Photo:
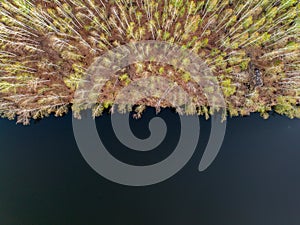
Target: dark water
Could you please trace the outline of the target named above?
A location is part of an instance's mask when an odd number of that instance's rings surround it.
[[[229,119],[227,131],[222,148],[217,158],[206,172],[199,173],[197,168],[209,135],[210,123],[201,118],[201,136],[197,151],[190,162],[175,176],[164,182],[149,187],[129,187],[116,184],[106,180],[91,169],[81,156],[73,136],[71,114],[61,118],[48,118],[28,127],[16,125],[14,121],[0,120],[0,225],[105,225],[221,225],[300,225],[300,219],[300,133],[300,121],[274,115],[267,122],[255,114],[249,117]],[[149,164],[160,161],[170,154],[179,134],[179,127],[176,115],[166,109],[162,114],[171,128],[159,151],[152,152],[145,155],[128,151],[112,151],[113,155],[124,161],[138,165]],[[96,120],[100,135],[107,146],[120,147],[111,130],[109,116],[104,116]],[[148,136],[147,121],[154,113],[150,110],[142,121],[131,121],[134,133],[142,139]]]

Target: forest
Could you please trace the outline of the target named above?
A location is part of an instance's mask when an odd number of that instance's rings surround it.
[[[271,111],[293,118],[300,117],[300,15],[300,4],[298,0],[138,0],[0,0],[0,116],[10,119],[17,119],[17,123],[29,124],[31,119],[43,118],[50,115],[61,116],[71,110],[79,112],[84,109],[74,107],[74,94],[86,76],[86,72],[95,60],[106,52],[124,44],[147,40],[155,40],[175,44],[196,54],[203,60],[218,81],[225,99],[228,116],[246,116],[253,112],[259,112],[263,118],[267,119]],[[118,93],[132,82],[144,77],[155,76],[166,77],[182,87],[193,99],[194,109],[186,109],[185,113],[209,116],[214,111],[200,89],[187,71],[164,64],[153,61],[134,64],[122,69],[106,82],[99,96],[97,105],[93,107],[93,117],[100,116],[104,110],[113,111],[112,106]],[[146,107],[170,107],[169,103],[154,96],[138,100],[135,106],[130,105],[124,110],[135,110],[138,118]],[[124,111],[121,106],[120,111]]]

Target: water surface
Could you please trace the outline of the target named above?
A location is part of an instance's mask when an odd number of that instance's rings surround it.
[[[300,155],[299,138],[300,120],[292,120],[277,115],[271,116],[269,120],[263,120],[256,113],[249,117],[228,119],[226,136],[221,150],[215,161],[205,172],[199,173],[197,168],[209,135],[210,122],[201,118],[201,136],[197,150],[192,159],[178,174],[166,181],[156,185],[145,187],[129,187],[116,184],[103,178],[91,169],[82,157],[78,149],[73,135],[71,113],[62,118],[49,117],[29,126],[16,125],[14,121],[0,120],[0,225],[51,225],[55,224],[66,225],[98,224],[121,225],[238,225],[300,225],[299,211],[300,207]],[[141,165],[150,164],[160,161],[170,154],[180,134],[177,116],[169,110],[164,110],[161,116],[165,118],[170,129],[165,140],[159,148],[145,155],[123,148],[113,135],[108,114],[97,119],[97,126],[101,137],[105,144],[113,148],[112,154],[121,160],[132,164]],[[149,133],[147,120],[154,115],[153,110],[148,110],[144,120],[131,121],[133,131],[139,138],[146,138]]]

